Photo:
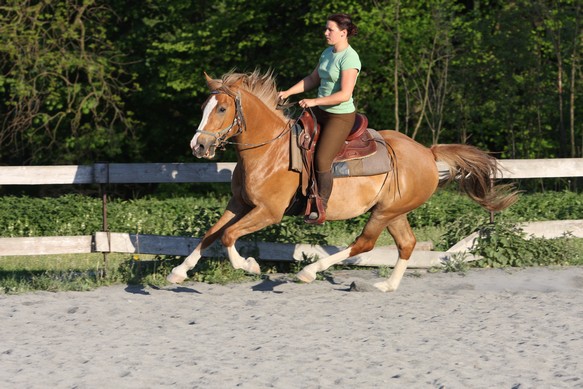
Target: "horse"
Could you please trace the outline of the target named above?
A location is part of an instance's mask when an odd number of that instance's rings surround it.
[[[230,145],[235,147],[237,159],[231,182],[232,195],[221,217],[205,234],[195,249],[180,265],[173,268],[167,279],[170,283],[181,283],[188,277],[187,272],[195,267],[204,250],[219,238],[233,267],[254,274],[261,274],[260,268],[254,257],[243,258],[234,246],[239,238],[281,221],[300,186],[300,173],[290,169],[290,127],[294,120],[278,108],[277,86],[272,70],[265,73],[256,70],[249,73],[228,72],[219,79],[213,79],[204,73],[210,94],[202,106],[202,119],[190,143],[193,155],[198,158],[213,159],[217,149]],[[441,184],[456,180],[467,195],[487,210],[500,212],[516,201],[517,193],[504,185],[492,184],[499,169],[495,157],[473,146],[461,144],[440,144],[427,147],[396,130],[379,131],[391,153],[393,168],[387,173],[368,176],[335,178],[327,209],[327,220],[347,220],[370,211],[370,216],[361,232],[347,248],[309,264],[296,274],[297,278],[306,283],[312,282],[318,273],[350,257],[372,250],[382,231],[386,229],[393,238],[398,250],[398,258],[389,277],[373,285],[383,292],[396,291],[406,270],[408,262],[416,244],[416,239],[407,218],[407,214],[427,201]],[[440,179],[436,160],[448,165],[447,177]]]

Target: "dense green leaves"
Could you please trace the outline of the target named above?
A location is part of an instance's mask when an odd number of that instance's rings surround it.
[[[123,56],[117,50],[115,43],[109,40],[107,28],[115,23],[115,16],[108,7],[89,1],[81,2],[73,0],[40,2],[9,0],[3,5],[0,14],[0,95],[0,161],[16,164],[29,163],[82,163],[99,159],[122,158],[125,151],[136,150],[136,145],[128,142],[133,122],[132,113],[124,108],[124,100],[132,90],[132,76],[126,73],[122,64]]]
[[[372,126],[379,129],[397,128],[425,144],[468,142],[510,158],[581,156],[583,135],[580,123],[583,74],[581,68],[583,11],[580,0],[447,1],[443,0],[346,0],[333,2],[298,0],[218,1],[146,0],[138,4],[117,0],[89,1],[74,0],[37,2],[10,0],[0,7],[0,162],[12,164],[34,163],[43,164],[92,162],[97,160],[154,162],[192,160],[187,145],[200,118],[200,107],[207,95],[203,71],[217,77],[234,68],[241,71],[273,69],[282,90],[308,74],[316,65],[318,55],[325,47],[322,31],[326,16],[334,12],[349,12],[361,31],[351,42],[361,56],[363,67],[355,94],[359,110],[368,114]]]
[[[440,191],[434,196],[429,204],[413,212],[409,218],[415,231],[436,227],[444,232],[440,241],[434,241],[438,250],[446,250],[473,232],[481,231],[474,253],[485,257],[479,264],[485,266],[521,266],[537,264],[555,264],[580,263],[582,255],[572,239],[528,239],[516,225],[518,221],[574,219],[583,214],[583,202],[577,194],[571,192],[525,195],[512,207],[496,216],[496,224],[489,223],[489,215],[461,194],[447,191]],[[201,237],[221,215],[227,201],[226,197],[209,195],[202,197],[182,197],[163,199],[150,198],[130,201],[114,200],[108,203],[109,230],[117,232]],[[75,195],[56,198],[3,197],[0,203],[0,237],[80,235],[88,235],[102,230],[101,203],[99,199]],[[301,217],[285,217],[282,222],[247,236],[243,240],[289,243],[336,244],[347,244],[360,233],[366,221],[366,216],[352,220],[328,222],[317,228],[306,226]],[[330,241],[339,237],[343,239],[343,243]]]

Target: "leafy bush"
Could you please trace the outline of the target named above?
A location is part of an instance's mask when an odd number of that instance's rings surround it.
[[[533,236],[529,237],[522,229],[510,222],[501,220],[494,223],[480,223],[477,219],[469,220],[464,218],[457,221],[449,226],[447,231],[443,236],[439,246],[443,249],[450,247],[461,239],[475,232],[479,232],[475,247],[471,252],[484,258],[474,264],[479,267],[516,267],[540,265],[559,265],[578,264],[583,260],[576,242],[569,236],[552,239],[537,238]]]
[[[113,199],[108,202],[108,222],[110,231],[153,234],[200,236],[221,216],[228,201],[228,195],[214,195],[162,198],[149,197],[129,201]],[[40,198],[5,196],[0,200],[0,236],[37,236],[86,235],[102,229],[101,200],[93,197],[77,195],[66,195],[56,198]],[[408,215],[412,228],[431,226],[448,226],[448,230],[460,230],[457,237],[467,229],[462,228],[464,224],[476,226],[489,220],[489,213],[481,208],[467,197],[453,190],[440,190],[427,202]],[[547,192],[520,196],[518,202],[508,209],[495,215],[495,221],[519,222],[523,221],[579,219],[583,214],[583,195],[571,192]],[[307,228],[300,217],[285,217],[281,223],[254,234],[254,239],[262,240],[275,237],[281,242],[305,241],[309,243],[320,243],[336,230],[359,234],[368,219],[367,214],[350,220],[328,223],[317,228]]]
[[[518,221],[561,220],[570,220],[581,219],[583,216],[583,195],[573,192],[563,191],[565,192],[554,192],[536,193],[520,196],[518,201],[511,207],[501,213],[502,217],[507,220]]]
[[[489,214],[465,196],[453,191],[442,190],[437,192],[428,202],[410,214],[411,225],[416,229],[441,225],[445,232],[436,245],[437,249],[445,250],[475,231],[481,230],[481,235],[476,253],[485,257],[480,266],[524,266],[536,263],[545,264],[562,264],[578,258],[569,239],[553,240],[533,238],[529,240],[512,224],[526,220],[575,219],[583,216],[583,200],[581,195],[570,192],[552,192],[523,195],[515,205],[495,216],[495,224],[489,224]],[[197,197],[155,198],[144,198],[130,201],[113,199],[108,204],[109,231],[131,233],[200,237],[222,214],[229,197],[217,194]],[[0,203],[0,237],[37,236],[87,235],[102,230],[102,207],[100,199],[78,195],[68,195],[57,198],[3,197]],[[318,227],[307,227],[299,217],[285,217],[282,222],[245,237],[246,240],[269,241],[284,243],[330,244],[330,239],[337,235],[343,236],[360,233],[369,215],[364,215],[348,221],[332,221]]]
[[[446,250],[448,249],[464,238],[478,230],[481,226],[488,222],[488,220],[483,214],[482,216],[476,215],[465,217],[460,217],[446,226],[447,228],[441,237],[440,241],[436,245],[436,249],[441,250]]]
[[[474,253],[483,257],[475,266],[490,267],[543,265],[583,264],[583,240],[566,237],[558,239],[526,238],[524,232],[515,226],[516,221],[580,218],[583,213],[582,196],[568,192],[525,195],[510,209],[496,215],[495,224],[489,224],[489,214],[476,206],[464,196],[453,191],[440,191],[427,203],[411,214],[412,224],[418,233],[420,228],[430,229],[439,224],[444,232],[435,248],[444,250],[476,231],[481,231]],[[122,282],[137,284],[161,285],[165,283],[165,276],[173,266],[181,262],[180,258],[158,258],[141,261],[136,258],[128,260],[128,256],[111,254],[104,278],[99,260],[89,259],[92,254],[73,260],[39,258],[39,265],[32,266],[28,257],[25,265],[11,267],[4,264],[0,276],[0,293],[18,293],[33,290],[84,290],[103,285]],[[228,201],[227,197],[217,194],[196,197],[146,198],[129,201],[113,199],[108,202],[108,218],[111,231],[148,234],[200,236],[220,217]],[[3,197],[0,202],[0,236],[39,236],[84,235],[102,230],[100,199],[77,195],[67,195],[56,198]],[[301,217],[285,217],[281,223],[249,235],[244,239],[289,243],[325,244],[336,235],[359,234],[369,216],[365,215],[347,221],[333,221],[317,227],[305,226]],[[204,282],[232,282],[252,279],[249,275],[233,270],[227,261],[205,260],[192,272],[192,279]],[[467,265],[458,257],[446,265],[445,271],[465,271]],[[279,271],[285,268],[278,262]],[[298,271],[288,265],[289,271]],[[243,255],[255,255],[250,252]]]
[[[86,235],[102,229],[101,212],[101,202],[97,199],[76,195],[67,195],[57,199],[49,198],[37,198],[9,196],[3,197],[0,203],[0,236],[12,237]]]
[[[526,233],[521,229],[507,222],[497,222],[499,223],[485,225],[480,228],[476,247],[473,253],[484,257],[476,264],[481,267],[520,267],[527,266],[568,265],[578,260],[580,254],[574,250],[570,244],[568,236],[552,239],[537,238],[532,236],[528,239]]]
[[[409,218],[410,223],[413,228],[428,226],[443,226],[455,222],[461,217],[474,219],[480,217],[487,217],[488,213],[468,197],[454,190],[439,190],[425,203],[410,213]]]

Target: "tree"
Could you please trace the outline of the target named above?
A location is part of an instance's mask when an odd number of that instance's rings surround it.
[[[117,33],[118,44],[132,61],[132,70],[137,74],[141,89],[126,101],[143,124],[140,129],[145,147],[150,151],[146,158],[153,160],[193,160],[188,145],[200,120],[201,108],[208,94],[203,71],[216,78],[233,69],[242,72],[252,71],[258,68],[264,71],[273,70],[282,86],[297,81],[298,74],[306,74],[314,68],[318,51],[321,19],[316,26],[307,18],[317,7],[315,2],[304,0],[261,0],[251,3],[241,0],[205,2],[194,2],[187,0],[152,0],[144,2],[139,8],[125,1],[112,2],[117,14],[124,15],[123,24]],[[226,159],[234,159],[234,154],[229,150],[221,156]]]
[[[132,113],[125,110],[123,101],[130,88],[132,77],[124,72],[123,57],[108,39],[106,28],[113,19],[113,14],[107,8],[90,1],[79,1],[71,0],[42,2],[9,0],[3,6],[0,15],[0,93],[5,103],[0,107],[0,161],[14,163],[45,163],[88,162],[97,157],[117,157],[131,149]]]
[[[460,6],[450,1],[436,0],[415,1],[401,0],[374,1],[374,6],[360,11],[359,18],[365,20],[366,48],[362,51],[368,69],[363,70],[363,77],[372,78],[372,85],[365,85],[367,94],[372,92],[375,96],[362,96],[367,102],[366,108],[373,116],[382,118],[381,128],[394,128],[422,141],[437,143],[444,128],[444,115],[449,93],[448,79],[450,70],[448,65],[455,54],[453,43],[460,19],[458,13]],[[393,118],[388,114],[393,111]]]

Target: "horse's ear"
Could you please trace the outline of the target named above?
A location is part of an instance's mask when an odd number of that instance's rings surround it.
[[[216,90],[222,86],[222,81],[213,79],[205,72],[203,72],[208,86],[211,91],[212,91]]]

